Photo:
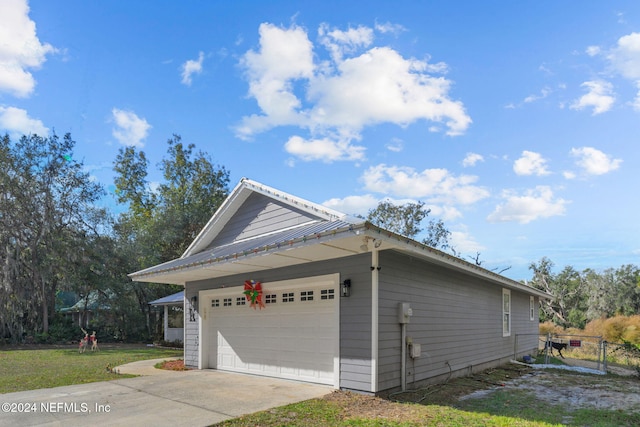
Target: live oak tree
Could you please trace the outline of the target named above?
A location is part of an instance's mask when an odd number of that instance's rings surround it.
[[[423,231],[422,225],[422,221],[427,218],[431,210],[424,207],[426,203],[420,202],[415,203],[411,202],[401,205],[397,205],[386,200],[379,203],[376,208],[369,211],[367,216],[367,220],[376,225],[393,232],[413,239]],[[430,220],[427,226],[426,232],[427,234],[422,243],[429,246],[445,250],[450,248],[449,240],[451,233],[446,228],[442,220]]]
[[[180,257],[202,228],[228,195],[229,172],[223,167],[214,165],[208,155],[201,151],[196,152],[193,144],[184,145],[180,136],[175,135],[167,141],[167,153],[158,166],[163,178],[159,185],[153,187],[148,179],[149,162],[145,153],[133,147],[121,148],[114,163],[116,195],[118,202],[127,205],[128,209],[120,215],[115,228],[121,250],[129,261],[129,272],[141,269]],[[130,285],[137,298],[140,310],[146,313],[148,322],[149,307],[147,303],[155,297],[167,295],[166,286],[135,282]]]
[[[73,256],[84,243],[87,236],[96,233],[96,225],[91,219],[99,210],[93,205],[103,194],[103,189],[84,170],[83,164],[73,159],[74,142],[69,133],[62,138],[54,134],[48,137],[33,135],[25,136],[13,143],[7,134],[0,141],[0,257],[2,271],[0,277],[0,332],[13,340],[20,339],[22,334],[38,332],[47,333],[54,310],[55,297],[58,290],[69,285],[73,271]]]
[[[529,265],[534,275],[529,284],[552,295],[551,299],[541,301],[541,321],[551,321],[556,324],[565,327],[583,328],[587,322],[601,318],[606,318],[618,315],[630,316],[640,314],[640,270],[637,266],[629,265],[624,265],[616,269],[608,268],[600,272],[590,268],[580,272],[570,266],[566,266],[558,273],[553,272],[554,263],[544,256],[539,262]]]
[[[592,269],[588,269],[583,272],[588,292],[588,300],[587,302],[588,310],[586,314],[588,318],[593,319],[618,315],[630,316],[640,314],[640,268],[633,265],[624,265],[616,269],[612,268],[608,268],[601,272],[597,272]]]

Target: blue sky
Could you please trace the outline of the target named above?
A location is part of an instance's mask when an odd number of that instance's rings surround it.
[[[285,2],[129,1],[90,2],[77,0],[3,0],[0,4],[0,132],[12,135],[71,132],[77,144],[74,156],[110,192],[103,203],[113,207],[113,161],[120,147],[134,145],[146,151],[154,168],[166,152],[166,141],[174,133],[211,155],[212,161],[230,170],[232,187],[243,176],[349,214],[364,214],[385,198],[396,202],[423,201],[432,210],[430,218],[443,220],[452,234],[453,247],[464,257],[479,255],[486,269],[511,268],[503,274],[518,280],[532,277],[527,265],[546,255],[558,266],[601,269],[639,263],[640,103],[640,4],[636,1],[523,1],[366,1]],[[161,180],[155,168],[149,179]]]

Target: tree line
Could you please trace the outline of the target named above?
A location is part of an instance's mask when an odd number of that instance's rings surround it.
[[[541,301],[540,316],[540,322],[550,321],[563,328],[573,328],[584,329],[586,324],[595,320],[617,316],[632,316],[640,314],[640,267],[633,265],[625,265],[615,268],[608,268],[600,272],[590,269],[579,271],[571,266],[566,266],[558,273],[553,272],[554,263],[544,256],[540,261],[529,264],[533,275],[529,284],[536,288],[547,292],[553,295],[552,299]]]
[[[136,341],[152,339],[159,331],[148,302],[180,290],[177,286],[132,282],[126,274],[180,257],[229,193],[229,171],[222,166],[214,164],[209,155],[182,141],[178,134],[167,140],[166,153],[157,167],[162,174],[162,180],[154,185],[148,180],[150,164],[145,152],[134,147],[121,148],[113,162],[115,199],[122,212],[117,215],[97,205],[106,195],[106,191],[85,169],[83,162],[73,158],[75,142],[69,133],[60,138],[54,134],[48,137],[29,135],[14,141],[6,134],[0,141],[0,342],[24,342],[28,337],[44,342],[56,341],[76,332],[77,327],[59,315],[60,307],[77,301],[84,302],[84,312],[88,311],[90,301],[104,308],[88,327],[100,331],[101,339]],[[544,258],[531,264],[532,278],[529,284],[554,295],[553,299],[541,304],[541,321],[550,320],[563,327],[582,327],[590,320],[605,316],[637,314],[640,309],[640,269],[630,265],[598,272],[591,270],[580,272],[568,266],[559,273],[553,273],[553,262]],[[367,219],[383,228],[411,238],[424,234],[423,243],[462,257],[451,245],[450,232],[441,220],[428,220],[430,210],[421,202],[398,205],[385,200],[368,213]],[[481,266],[479,253],[471,260]]]
[[[126,274],[179,257],[228,194],[229,173],[225,168],[213,164],[208,155],[181,141],[180,136],[174,135],[167,142],[167,153],[158,166],[164,177],[157,188],[148,181],[149,163],[144,152],[131,147],[120,149],[114,162],[116,202],[125,209],[119,216],[97,205],[106,193],[103,187],[85,171],[84,163],[73,158],[75,143],[70,134],[60,137],[54,134],[48,137],[30,135],[13,142],[7,134],[0,141],[0,342],[16,343],[31,339],[44,342],[61,339],[76,332],[77,327],[58,314],[60,306],[78,301],[93,302],[103,309],[89,326],[100,331],[101,339],[132,340],[147,340],[153,337],[155,327],[148,302],[179,290],[167,285],[132,282]]]

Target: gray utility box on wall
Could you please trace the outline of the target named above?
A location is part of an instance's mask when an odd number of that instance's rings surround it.
[[[413,314],[413,312],[410,306],[410,303],[399,303],[398,307],[399,311],[398,313],[399,317],[399,320],[398,318],[400,324],[406,324],[410,323],[410,318]]]

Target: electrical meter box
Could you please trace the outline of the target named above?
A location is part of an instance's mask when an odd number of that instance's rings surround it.
[[[412,310],[410,306],[410,303],[399,303],[398,307],[399,323],[402,324],[406,324],[410,323],[410,318],[413,314]]]
[[[409,347],[410,351],[410,357],[414,359],[417,358],[419,358],[421,355],[421,345],[416,343],[412,343]]]

